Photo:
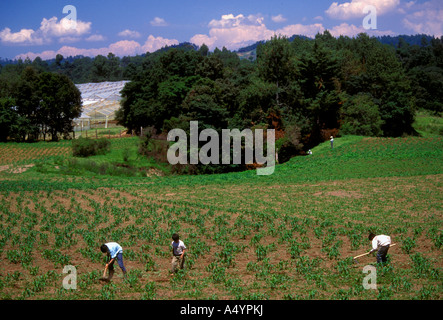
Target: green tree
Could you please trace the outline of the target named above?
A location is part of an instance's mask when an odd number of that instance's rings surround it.
[[[112,81],[116,81],[121,80],[122,76],[122,69],[120,65],[120,58],[116,56],[113,53],[109,53],[107,57],[108,61],[107,63],[109,71],[109,80]]]
[[[110,73],[110,68],[108,64],[108,60],[105,56],[101,55],[99,55],[94,58],[92,66],[91,74],[91,78],[93,82],[96,82],[105,81],[110,78],[111,72]]]
[[[38,112],[38,124],[46,126],[51,134],[53,141],[57,141],[60,133],[66,136],[72,131],[72,121],[81,115],[81,94],[77,87],[66,76],[53,73],[45,72],[40,75],[38,84],[39,88],[39,104],[37,114]]]
[[[17,132],[18,118],[18,113],[14,110],[15,106],[15,101],[11,98],[0,98],[0,141],[6,141],[8,137],[10,137]]]
[[[359,94],[354,96],[348,97],[343,105],[341,112],[342,118],[342,125],[340,129],[342,134],[350,134],[368,136],[381,136],[383,132],[381,128],[383,123],[377,105],[369,94]]]
[[[357,38],[351,42],[348,48],[354,52],[359,58],[361,67],[359,72],[349,77],[347,81],[343,83],[343,89],[350,95],[355,95],[361,92],[370,94],[377,103],[381,118],[383,121],[382,129],[385,136],[400,136],[403,134],[411,134],[414,132],[412,126],[414,119],[414,108],[411,90],[410,82],[395,54],[395,50],[387,45],[383,45],[374,38],[370,38],[367,34],[359,34]]]
[[[285,90],[289,82],[294,78],[296,69],[295,60],[295,55],[291,45],[286,37],[274,36],[271,40],[257,47],[257,63],[258,73],[264,80],[274,84],[276,86],[275,97],[275,102],[277,106],[281,106],[280,93]]]
[[[308,147],[315,145],[323,140],[321,132],[325,129],[338,128],[339,112],[342,100],[341,81],[341,73],[338,56],[340,52],[335,52],[323,42],[332,40],[328,37],[318,37],[313,42],[311,48],[306,51],[300,58],[300,78],[299,80],[301,93],[300,103],[301,107],[300,112],[303,118],[309,119],[310,124],[307,128],[309,132],[302,132],[302,136],[309,135],[309,141],[305,141]]]
[[[212,127],[218,129],[226,128],[227,122],[227,117],[228,113],[225,106],[221,102],[214,87],[214,82],[208,79],[197,84],[191,89],[183,102],[183,108],[186,116],[192,120],[199,121],[199,128]]]
[[[23,118],[20,124],[21,139],[24,141],[27,137],[29,141],[37,138],[39,130],[39,116],[42,114],[38,111],[40,100],[39,89],[38,85],[39,79],[39,74],[33,67],[27,66],[22,73],[16,89],[12,93],[11,98],[12,96],[15,100],[17,108],[16,109],[19,116]]]

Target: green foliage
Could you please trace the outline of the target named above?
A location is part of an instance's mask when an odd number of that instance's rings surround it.
[[[416,108],[423,108],[438,115],[442,106],[441,98],[443,87],[440,56],[443,49],[441,39],[428,37],[419,45],[409,45],[401,38],[396,38],[396,45],[382,45],[383,41],[363,33],[354,38],[343,37],[335,38],[326,31],[316,35],[315,39],[297,36],[289,38],[277,36],[249,48],[256,53],[257,60],[240,59],[238,54],[225,49],[209,52],[207,46],[197,47],[189,43],[164,48],[154,53],[141,56],[120,58],[111,53],[106,56],[65,58],[61,54],[49,62],[37,57],[33,62],[29,60],[2,68],[0,74],[0,128],[0,140],[34,140],[39,134],[50,135],[54,141],[62,135],[66,137],[71,129],[71,120],[80,114],[79,93],[69,79],[77,83],[131,79],[122,92],[122,106],[115,115],[120,124],[138,133],[141,128],[151,127],[163,134],[174,128],[185,129],[190,120],[198,120],[203,128],[252,128],[257,125],[277,129],[280,135],[278,142],[280,164],[319,144],[332,134],[354,134],[372,136],[397,136],[417,134],[412,126]],[[223,169],[210,166],[179,169],[176,172],[210,173],[241,170],[246,167],[227,166]],[[14,112],[13,103],[19,112]]]
[[[403,252],[404,252],[408,254],[411,253],[412,249],[417,246],[416,245],[415,240],[412,238],[408,237],[403,240],[402,248]]]
[[[102,288],[100,292],[100,294],[98,298],[100,300],[113,300],[115,297],[117,293],[118,289],[116,285],[112,283],[108,283],[110,284],[105,284]]]
[[[77,88],[67,76],[56,73],[47,72],[43,72],[31,66],[26,66],[20,73],[18,79],[2,78],[0,76],[0,81],[8,82],[12,81],[10,87],[4,84],[5,89],[1,92],[0,113],[0,120],[5,126],[4,132],[0,134],[0,139],[5,140],[6,136],[20,141],[37,139],[39,134],[45,135],[50,134],[53,141],[57,141],[61,135],[65,138],[72,130],[72,120],[80,116],[81,110],[81,95]],[[15,111],[16,115],[12,116],[11,111]]]
[[[422,278],[429,277],[435,279],[439,278],[439,272],[442,272],[438,269],[434,268],[433,267],[430,260],[422,255],[421,253],[417,253],[410,257],[412,258],[413,263],[413,267],[415,271],[417,277]]]
[[[95,155],[105,154],[109,151],[110,147],[110,141],[105,138],[95,139],[85,138],[81,138],[77,139],[72,142],[72,148],[73,156],[80,157],[87,157]]]
[[[13,137],[18,133],[20,129],[19,125],[22,120],[19,120],[19,116],[13,109],[15,105],[15,101],[11,98],[0,98],[0,141],[6,141],[8,137]]]
[[[156,284],[153,282],[148,282],[145,286],[141,298],[143,300],[154,300],[156,297]]]
[[[48,260],[52,261],[56,265],[64,266],[69,264],[71,259],[69,256],[64,254],[59,251],[55,250],[45,249],[42,254],[43,257]]]
[[[347,134],[369,136],[379,136],[382,134],[381,125],[384,123],[381,119],[378,107],[370,96],[366,94],[359,94],[349,98],[344,104],[342,110],[343,123],[341,129],[341,134]]]
[[[73,158],[70,152],[54,157],[36,157],[58,148],[70,149],[72,141],[26,144],[0,143],[1,155],[24,154],[19,164],[38,163],[47,170],[32,168],[22,174],[0,173],[0,258],[5,269],[0,281],[0,298],[5,299],[217,299],[441,299],[441,269],[439,262],[442,239],[440,224],[441,199],[440,180],[443,137],[435,136],[392,138],[349,136],[336,138],[333,152],[327,142],[313,148],[313,156],[294,158],[277,168],[271,177],[259,177],[253,171],[214,175],[153,177],[100,175],[91,171],[87,174],[67,173],[63,168]],[[377,283],[379,291],[362,289],[362,266],[376,257],[365,257],[353,265],[350,257],[366,251],[371,246],[366,237],[369,230],[387,231],[398,245],[390,249],[388,265],[377,267]],[[100,244],[111,239],[120,241],[124,248],[130,280],[125,282],[117,265],[115,275],[110,285],[99,282],[105,258],[99,249]],[[85,159],[74,159],[85,165],[121,162],[124,148],[131,149],[128,165],[144,161],[135,157],[139,138],[111,139],[112,147],[108,155]],[[184,270],[180,270],[175,276],[169,277],[171,231],[179,230],[189,250]],[[78,290],[67,291],[60,289],[63,263],[78,263]],[[11,165],[12,156],[4,156],[2,164]],[[401,248],[409,243],[409,254]],[[418,241],[427,244],[425,253]]]

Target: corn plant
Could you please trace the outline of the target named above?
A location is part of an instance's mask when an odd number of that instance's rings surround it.
[[[417,246],[414,239],[410,237],[408,237],[403,240],[401,248],[403,252],[408,254],[411,253],[412,249]]]
[[[350,269],[353,263],[353,259],[350,257],[343,260],[339,260],[337,263],[335,267],[341,276],[348,277],[350,274],[351,269]]]
[[[156,293],[156,286],[155,282],[148,282],[145,286],[142,294],[141,297],[142,300],[155,300],[157,294]]]
[[[424,278],[428,277],[432,279],[438,279],[439,275],[439,270],[432,267],[430,260],[419,253],[415,253],[411,258],[413,262],[413,267],[417,277],[420,278]]]
[[[43,257],[48,260],[52,261],[56,266],[58,265],[62,266],[70,264],[70,257],[67,255],[63,254],[59,251],[47,249],[45,249],[42,254]]]
[[[116,285],[112,283],[108,283],[103,286],[100,292],[99,299],[100,300],[111,300],[115,299],[116,294],[118,290]]]

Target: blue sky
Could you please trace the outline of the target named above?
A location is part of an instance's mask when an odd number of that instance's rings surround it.
[[[154,51],[164,46],[187,41],[200,45],[204,42],[212,50],[216,47],[235,50],[260,40],[265,40],[276,34],[287,35],[300,34],[312,37],[317,33],[328,29],[333,36],[346,35],[352,37],[363,31],[373,36],[424,33],[440,37],[443,33],[443,0],[338,0],[334,1],[318,0],[237,1],[187,0],[150,1],[134,0],[119,1],[115,0],[71,0],[17,0],[15,1],[0,1],[0,57],[5,58],[29,57],[32,61],[37,55],[46,60],[52,58],[59,52],[65,56],[81,54],[88,56],[100,54],[107,55],[110,51],[119,56],[140,54]],[[63,8],[68,5],[75,6],[76,20],[75,26],[67,18],[73,11],[63,13]],[[369,20],[373,29],[365,28],[363,21],[368,14],[373,14],[376,20]],[[366,6],[371,6],[365,15],[363,10]]]

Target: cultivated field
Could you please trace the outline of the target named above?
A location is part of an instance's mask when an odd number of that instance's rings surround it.
[[[3,170],[0,174],[0,299],[321,299],[442,299],[443,137],[434,135],[422,138],[367,138],[350,136],[336,139],[333,151],[327,142],[313,149],[313,155],[293,158],[290,162],[277,166],[274,175],[257,176],[255,171],[219,175],[191,176],[137,176],[99,175],[97,171],[73,170],[70,142],[27,144],[0,144],[0,165],[27,168],[20,171]],[[397,245],[388,252],[389,264],[377,268],[377,290],[363,289],[363,267],[375,261],[375,256],[366,256],[353,263],[352,257],[370,250],[367,236],[370,231],[390,235]],[[117,240],[123,247],[125,264],[129,272],[125,282],[118,265],[112,283],[104,284],[99,281],[103,271],[105,259],[99,248],[101,243]],[[178,232],[189,250],[185,269],[172,277],[169,272],[171,256],[171,234]],[[77,268],[77,290],[63,289],[63,268],[68,264]],[[136,138],[112,139],[113,150],[129,150],[136,163]],[[90,158],[96,162],[104,161],[102,156]]]

